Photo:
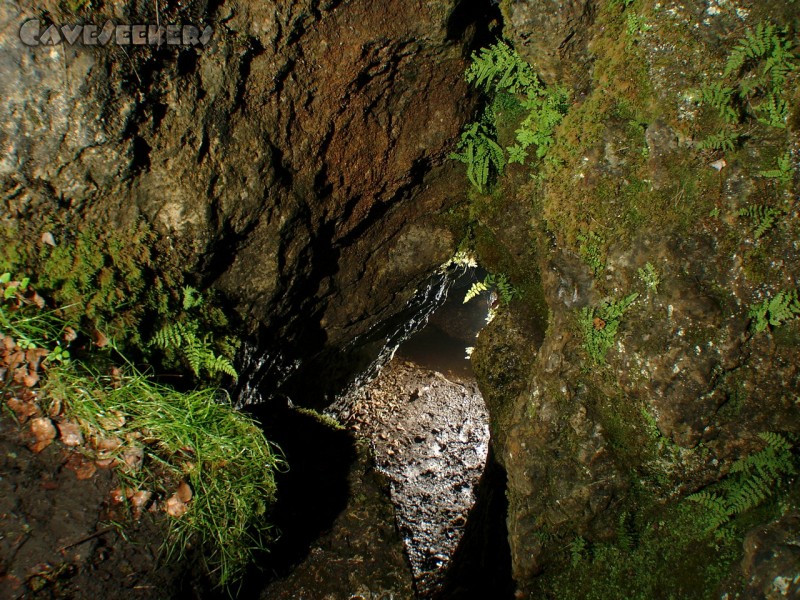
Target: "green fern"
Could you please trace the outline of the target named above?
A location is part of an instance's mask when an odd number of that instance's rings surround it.
[[[787,185],[791,183],[794,173],[794,167],[792,163],[791,151],[787,151],[784,155],[778,158],[777,163],[777,168],[775,169],[761,171],[760,173],[763,177],[778,179],[782,184]]]
[[[472,62],[466,72],[466,80],[471,84],[482,89],[489,94],[497,94],[502,93],[523,96],[521,106],[528,114],[516,131],[516,143],[507,149],[509,154],[508,163],[522,163],[528,158],[528,147],[536,146],[536,156],[542,159],[555,141],[554,129],[560,123],[567,111],[569,94],[566,88],[556,86],[551,88],[546,88],[528,63],[509,45],[502,41],[472,54]],[[458,160],[469,163],[464,155],[458,155]]]
[[[518,148],[522,151],[526,151],[531,146],[536,146],[536,154],[537,158],[543,158],[555,142],[555,128],[562,120],[567,111],[569,95],[566,89],[561,87],[546,88],[539,88],[535,94],[529,94],[528,99],[523,102],[523,107],[530,112],[515,132],[517,144],[508,149],[511,153],[513,148]]]
[[[729,521],[731,517],[727,500],[723,497],[716,495],[718,494],[705,491],[689,495],[687,499],[704,507],[709,513],[706,519],[707,530],[714,531]]]
[[[766,232],[774,226],[777,221],[784,213],[781,209],[770,207],[763,205],[753,205],[739,210],[737,214],[741,217],[747,217],[751,220],[754,230],[753,235],[756,240],[760,239]]]
[[[654,295],[658,293],[658,288],[661,281],[660,276],[657,270],[651,262],[647,262],[644,267],[637,270],[637,274],[640,279],[645,285],[648,292]]]
[[[492,289],[496,291],[501,303],[508,304],[512,299],[518,295],[518,292],[510,283],[507,276],[503,273],[497,274],[486,274],[486,276],[483,281],[479,281],[472,284],[466,294],[463,302],[466,303],[483,292]]]
[[[698,147],[703,150],[708,149],[727,151],[733,151],[739,139],[740,135],[728,129],[724,129],[718,133],[710,135],[702,141],[698,143]]]
[[[570,544],[571,563],[573,567],[581,563],[585,556],[587,548],[587,541],[582,537],[578,535]]]
[[[466,303],[478,296],[489,289],[486,283],[482,281],[478,281],[474,282],[468,290],[464,298],[463,303]]]
[[[584,338],[583,347],[591,359],[597,364],[605,364],[605,357],[608,351],[612,347],[624,314],[638,297],[638,293],[634,292],[621,300],[608,299],[604,301],[597,307],[584,307],[579,314],[578,322]]]
[[[771,92],[764,101],[754,108],[758,121],[770,126],[777,128],[785,128],[787,119],[789,114],[789,107],[788,102],[775,92]]]
[[[593,231],[583,229],[575,236],[579,244],[579,253],[584,262],[591,268],[595,277],[599,276],[605,268],[605,261],[603,255],[602,248],[605,243],[605,239],[600,235]]]
[[[488,93],[494,91],[506,91],[512,94],[538,95],[541,85],[538,77],[529,64],[521,58],[517,52],[504,42],[501,41],[491,46],[482,48],[479,53],[472,52],[472,61],[465,74],[466,81],[477,87],[482,87]]]
[[[760,505],[770,497],[783,479],[796,473],[792,451],[792,444],[782,435],[772,432],[765,432],[758,435],[767,444],[764,449],[739,460],[732,466],[730,475],[719,485],[720,494],[704,491],[688,496],[689,500],[697,503],[707,509],[707,530],[715,531],[734,517]]]
[[[749,30],[744,38],[736,45],[727,62],[723,73],[724,77],[740,72],[748,61],[758,61],[764,58],[763,73],[770,74],[781,85],[787,73],[796,67],[795,57],[792,52],[793,44],[788,38],[786,29],[779,29],[774,25],[766,23],[760,23],[755,30]]]
[[[774,327],[782,325],[786,321],[797,317],[800,313],[800,302],[797,289],[793,289],[780,292],[773,297],[765,299],[764,301],[751,307],[749,313],[754,331],[759,332],[763,331],[770,326]]]
[[[221,373],[225,373],[236,379],[238,375],[230,360],[223,356],[215,354],[211,347],[212,343],[209,335],[199,338],[197,332],[198,326],[196,322],[189,322],[188,325],[180,321],[165,325],[153,337],[151,344],[165,351],[179,351],[195,375],[199,378],[203,369],[211,376]]]
[[[478,191],[482,192],[489,181],[493,169],[497,175],[501,174],[505,166],[505,156],[503,150],[495,141],[493,129],[484,122],[473,122],[465,127],[458,145],[459,153],[452,153],[449,157],[467,165],[467,175],[469,180]]]
[[[186,286],[182,288],[183,296],[183,310],[187,311],[200,306],[204,303],[204,299],[198,290],[190,286]]]
[[[701,101],[706,104],[717,110],[720,116],[726,123],[733,124],[738,123],[741,117],[738,111],[734,106],[734,89],[719,82],[714,82],[704,86],[700,90]]]

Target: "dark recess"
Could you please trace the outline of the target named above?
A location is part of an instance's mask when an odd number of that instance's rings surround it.
[[[476,492],[476,502],[468,516],[464,535],[453,556],[441,591],[434,596],[434,600],[476,600],[480,599],[509,600],[514,599],[514,587],[511,568],[511,555],[506,524],[508,504],[505,494],[507,480],[506,471],[496,462],[491,446],[485,468]]]
[[[497,37],[492,31],[492,23],[501,23],[502,15],[499,8],[499,3],[492,0],[462,0],[453,11],[447,23],[447,39],[454,41],[468,40],[467,47],[470,51],[489,44]]]

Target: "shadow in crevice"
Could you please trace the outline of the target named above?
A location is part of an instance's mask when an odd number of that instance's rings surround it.
[[[280,536],[270,547],[270,552],[260,560],[260,568],[273,577],[284,577],[305,558],[312,543],[330,528],[341,511],[346,507],[349,495],[348,476],[351,465],[356,459],[356,450],[352,436],[345,431],[333,429],[312,415],[300,412],[284,405],[278,408],[253,407],[250,412],[261,422],[267,438],[280,447],[289,466],[284,472],[277,474],[277,501],[269,517]]]
[[[495,600],[510,600],[514,598],[514,585],[511,569],[511,554],[506,523],[508,504],[505,493],[507,480],[505,470],[495,461],[491,445],[485,468],[476,491],[476,502],[469,513],[464,534],[452,558],[440,591],[434,596],[435,600],[467,600],[491,598]]]

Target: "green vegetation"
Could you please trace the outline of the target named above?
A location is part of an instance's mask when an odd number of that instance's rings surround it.
[[[753,228],[753,236],[755,240],[759,239],[768,231],[773,227],[778,219],[785,214],[782,210],[762,205],[756,205],[743,208],[738,211],[739,217],[748,217],[751,221]]]
[[[796,289],[780,291],[771,298],[767,298],[762,302],[751,307],[749,312],[749,316],[752,320],[751,325],[755,332],[761,332],[770,327],[776,327],[781,325],[786,321],[800,316],[800,301],[798,298],[798,292]]]
[[[511,285],[506,275],[501,273],[496,275],[491,273],[486,275],[483,281],[479,281],[472,284],[466,294],[463,302],[466,303],[479,295],[484,291],[495,290],[502,304],[509,304],[513,298],[518,295],[518,291]]]
[[[91,333],[98,346],[111,343],[137,363],[146,363],[158,372],[178,371],[194,384],[219,385],[223,374],[236,378],[231,362],[240,342],[229,334],[231,327],[229,316],[220,307],[212,292],[200,293],[185,281],[186,275],[179,264],[178,252],[141,222],[128,229],[101,228],[91,224],[56,222],[51,225],[61,231],[59,238],[35,247],[18,242],[20,234],[10,229],[0,231],[0,264],[8,270],[20,270],[35,273],[31,283],[42,294],[61,306],[65,317],[77,328]]]
[[[211,378],[220,373],[225,373],[235,379],[239,376],[227,356],[215,354],[212,347],[212,340],[210,334],[200,335],[201,326],[197,317],[189,312],[203,305],[203,297],[193,288],[188,286],[183,288],[183,311],[181,315],[181,320],[164,325],[155,335],[151,344],[165,351],[173,353],[177,352],[189,366],[196,377],[200,377],[202,368]]]
[[[466,164],[468,179],[481,193],[489,180],[490,165],[494,167],[496,174],[501,174],[506,163],[524,163],[528,157],[529,151],[534,146],[536,158],[543,159],[554,142],[554,132],[567,110],[569,96],[566,89],[558,87],[545,88],[532,68],[507,44],[501,41],[474,54],[465,75],[467,82],[481,89],[490,97],[489,107],[481,121],[472,123],[466,126],[458,146],[462,153],[452,153],[450,157]],[[505,103],[509,103],[510,97],[514,97],[520,110],[514,113],[527,114],[519,123],[515,133],[516,143],[506,148],[507,158],[502,148],[495,140],[497,133],[496,115],[493,109],[496,98],[501,98]]]
[[[591,359],[597,364],[604,364],[606,354],[613,344],[623,316],[640,294],[635,292],[620,300],[611,299],[603,301],[599,307],[586,307],[580,310],[578,323],[584,339],[583,347]]]
[[[644,267],[637,270],[637,274],[640,280],[645,284],[647,291],[653,295],[657,295],[660,282],[660,277],[656,269],[651,262],[647,262]]]
[[[13,281],[10,272],[0,276],[0,333],[7,350],[20,349],[28,352],[10,352],[9,375],[0,391],[9,391],[9,386],[39,387],[44,412],[59,421],[77,424],[90,444],[84,451],[117,463],[117,475],[129,492],[126,497],[152,498],[167,510],[169,527],[165,550],[169,556],[179,557],[190,547],[200,548],[207,568],[221,587],[235,583],[249,564],[255,551],[264,549],[272,529],[265,515],[275,496],[274,472],[284,464],[255,422],[231,407],[224,393],[212,387],[183,391],[157,384],[127,361],[122,370],[113,364],[122,356],[112,342],[87,348],[88,336],[81,334],[78,323],[86,314],[81,305],[47,311],[45,300],[23,279]],[[193,369],[195,359],[207,371],[221,370],[234,376],[232,364],[210,352],[207,339],[193,342],[200,348],[191,349],[188,333],[196,335],[198,324],[187,317],[202,306],[202,298],[193,288],[184,288],[183,313],[173,329],[182,335],[180,347]],[[97,304],[105,310],[114,304]]]
[[[784,155],[780,156],[777,160],[777,168],[760,171],[760,174],[765,177],[777,179],[780,183],[787,185],[791,183],[794,173],[794,166],[792,165],[791,152],[787,151]]]
[[[792,444],[782,435],[770,431],[758,435],[767,444],[764,449],[737,461],[731,468],[731,474],[714,487],[716,491],[705,490],[689,496],[688,499],[706,508],[706,530],[715,532],[734,517],[760,505],[775,493],[778,487],[788,476],[796,473],[792,451]]]
[[[788,115],[788,90],[786,86],[788,75],[796,69],[798,64],[791,37],[786,29],[780,29],[773,24],[761,23],[753,30],[749,30],[730,53],[723,72],[723,80],[707,84],[700,89],[700,98],[703,103],[717,111],[719,117],[728,125],[737,125],[747,118],[752,118],[771,127],[785,128]]]
[[[127,375],[99,376],[76,367],[51,369],[42,390],[47,401],[61,405],[67,418],[78,422],[87,438],[133,440],[134,447],[140,447],[144,454],[143,469],[124,471],[123,480],[135,490],[156,491],[163,499],[185,479],[192,492],[191,499],[170,518],[166,551],[169,556],[180,557],[192,545],[199,544],[209,572],[216,575],[221,586],[235,582],[243,573],[255,551],[263,549],[271,534],[265,512],[275,496],[274,472],[282,463],[256,424],[222,400],[218,391],[211,389],[183,392],[155,384],[129,366]],[[127,447],[121,444],[112,456],[122,457]]]
[[[462,162],[467,165],[467,175],[469,180],[479,192],[483,192],[484,188],[489,183],[492,167],[497,175],[501,174],[505,166],[505,158],[502,148],[496,143],[491,120],[485,117],[482,121],[473,123],[467,126],[461,136],[458,146],[462,153],[451,153],[450,158]]]
[[[765,448],[737,461],[728,476],[710,488],[689,496],[690,502],[682,501],[663,507],[645,502],[634,506],[635,512],[620,511],[614,540],[593,543],[578,535],[567,546],[569,552],[564,561],[571,566],[545,577],[544,588],[557,598],[605,600],[609,598],[647,599],[652,598],[709,598],[718,593],[720,584],[728,579],[740,555],[743,535],[755,522],[778,517],[787,509],[780,499],[786,497],[787,483],[796,471],[797,459],[792,452],[793,446],[783,435],[765,432],[759,436],[766,444]]]
[[[710,150],[733,151],[739,140],[740,136],[741,135],[725,127],[724,129],[715,134],[710,135],[697,144],[701,150]]]
[[[584,230],[578,233],[576,237],[579,244],[579,253],[583,260],[592,270],[595,277],[597,277],[605,270],[605,262],[602,249],[605,243],[603,237],[593,231]]]

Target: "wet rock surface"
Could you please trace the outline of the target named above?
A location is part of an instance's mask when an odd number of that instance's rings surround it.
[[[370,440],[378,467],[388,478],[399,529],[404,541],[418,597],[429,597],[439,588],[451,557],[463,535],[468,513],[475,501],[476,487],[484,469],[488,448],[488,415],[475,381],[450,381],[439,373],[422,368],[412,363],[395,360],[386,365],[375,380],[334,404],[330,412],[358,435]]]

